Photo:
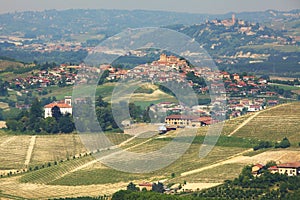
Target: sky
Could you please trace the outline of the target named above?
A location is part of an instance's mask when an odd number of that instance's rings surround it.
[[[231,12],[256,11],[262,11],[270,9],[285,11],[295,9],[300,9],[300,0],[0,0],[1,5],[0,8],[0,13],[3,13],[19,11],[37,11],[53,9],[61,10],[81,8],[84,9],[120,9],[131,10],[135,9],[150,10],[156,10],[171,11],[195,13],[220,14]]]

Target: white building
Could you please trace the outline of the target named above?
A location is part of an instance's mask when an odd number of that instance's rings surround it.
[[[58,107],[60,110],[61,114],[68,114],[66,113],[72,114],[72,110],[71,97],[65,97],[65,99],[61,101],[51,103],[45,106],[44,107],[44,117],[46,118],[48,117],[52,117],[52,110],[54,107]]]

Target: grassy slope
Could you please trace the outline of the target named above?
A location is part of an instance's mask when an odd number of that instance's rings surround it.
[[[277,108],[264,112],[263,112],[253,119],[246,125],[239,130],[235,135],[236,136],[263,140],[276,141],[282,140],[283,137],[288,137],[291,143],[295,145],[300,141],[300,126],[299,122],[300,118],[300,102],[290,104]]]
[[[234,178],[240,171],[243,165],[239,164],[228,164],[216,167],[214,170],[220,171],[219,175],[211,175],[211,170],[205,170],[199,173],[182,177],[178,177],[181,173],[210,165],[210,164],[219,162],[236,154],[246,150],[259,139],[270,139],[266,134],[267,129],[271,129],[272,133],[276,132],[281,132],[276,126],[279,120],[285,120],[288,124],[283,128],[288,129],[290,141],[295,142],[298,138],[298,127],[297,122],[299,121],[300,103],[296,103],[277,108],[264,112],[252,120],[244,127],[233,136],[229,138],[223,134],[213,150],[209,155],[204,158],[198,159],[199,148],[203,140],[207,127],[199,128],[198,135],[191,146],[185,154],[171,165],[161,170],[147,174],[130,174],[110,169],[104,166],[99,167],[94,166],[76,171],[67,175],[62,178],[58,178],[63,173],[89,161],[92,159],[87,157],[66,162],[59,165],[32,172],[25,175],[21,178],[21,182],[46,183],[56,185],[80,185],[103,184],[123,182],[134,181],[140,182],[145,181],[159,180],[168,178],[170,182],[181,182],[185,180],[189,182],[197,181],[220,182],[225,179]],[[172,139],[177,133],[173,132],[166,136],[169,138],[159,139],[154,139],[142,145],[134,147],[130,151],[142,153],[152,151],[162,147]],[[224,128],[225,132],[230,132],[247,118],[244,116],[239,118],[227,121]],[[125,146],[126,148],[138,144],[148,139],[135,139]],[[251,134],[247,131],[249,127],[253,129],[254,125],[256,131]],[[176,174],[175,179],[170,179],[172,172]],[[278,133],[278,138],[282,139],[283,135]],[[266,123],[269,127],[263,127]]]

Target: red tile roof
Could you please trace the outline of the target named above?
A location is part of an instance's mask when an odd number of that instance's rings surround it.
[[[152,187],[153,184],[151,183],[142,183],[140,184],[139,185],[139,186],[146,187]]]
[[[72,106],[71,105],[60,102],[54,102],[49,104],[43,107],[46,108],[52,108],[56,106],[60,108],[72,108]]]
[[[195,116],[181,115],[169,115],[171,116],[167,116],[166,119],[181,119],[190,120],[197,119],[197,117]]]
[[[272,166],[268,168],[268,170],[273,171],[274,170],[278,170],[278,167],[276,166]]]
[[[291,163],[288,163],[278,164],[278,168],[300,168],[300,162],[295,162]]]

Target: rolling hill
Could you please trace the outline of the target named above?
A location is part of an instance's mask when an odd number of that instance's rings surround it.
[[[220,136],[219,141],[212,151],[206,157],[199,159],[198,156],[199,147],[202,143],[208,127],[198,128],[198,133],[193,143],[186,153],[178,160],[169,166],[157,171],[146,174],[131,174],[117,171],[99,163],[95,162],[91,156],[87,156],[72,158],[56,165],[53,165],[53,161],[60,157],[64,158],[67,155],[72,155],[77,152],[82,152],[83,147],[76,135],[37,136],[33,150],[33,156],[30,162],[33,169],[36,164],[45,162],[45,167],[42,169],[0,179],[0,186],[3,193],[7,195],[19,196],[25,198],[50,198],[66,196],[90,196],[108,195],[126,186],[130,180],[136,183],[147,181],[152,181],[163,180],[167,184],[181,183],[186,182],[195,184],[195,187],[201,188],[205,186],[221,184],[226,179],[231,179],[236,177],[240,173],[242,168],[247,164],[262,163],[272,160],[279,162],[284,162],[300,160],[298,143],[300,142],[299,135],[299,128],[298,124],[300,112],[300,103],[293,103],[289,104],[285,104],[256,113],[253,117],[248,120],[253,114],[226,121],[223,134]],[[121,141],[123,148],[129,151],[142,153],[156,150],[164,146],[177,135],[177,131],[166,134],[163,136],[155,135],[149,138],[131,138],[120,135],[116,135],[111,137],[118,145]],[[271,149],[253,152],[252,147],[261,140],[268,140],[275,142],[282,139],[284,137],[288,137],[292,144],[292,147],[285,149]],[[9,145],[22,140],[22,136],[12,136],[3,134],[1,137],[1,148],[5,148]],[[8,166],[10,155],[14,154],[13,150],[0,155],[7,169],[13,169],[19,166]],[[34,197],[31,192],[32,188],[38,188],[40,192],[36,193]],[[61,146],[62,142],[68,146],[62,148],[58,148],[54,146]],[[51,140],[50,146],[45,143],[46,140]],[[238,130],[229,137],[228,135],[235,130]],[[24,145],[24,149],[29,145],[27,141]],[[47,166],[47,162],[51,162],[51,166]],[[29,136],[26,136],[26,140],[29,141]],[[25,158],[25,155],[20,154],[20,156]],[[14,188],[18,185],[18,191]]]

